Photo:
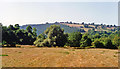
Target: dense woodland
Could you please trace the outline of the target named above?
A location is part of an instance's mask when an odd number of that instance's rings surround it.
[[[12,25],[7,26],[9,27],[3,26],[2,27],[2,41],[3,45],[12,46],[12,47],[16,45],[16,44],[25,45],[33,45],[33,43],[36,39],[37,35],[36,30],[36,28],[33,28],[30,26],[27,27],[26,30],[22,29],[21,30],[19,24],[15,24],[14,26]]]
[[[120,31],[117,29],[114,30],[114,32],[110,31],[106,32],[107,31],[95,31],[93,27],[93,29],[88,31],[89,32],[82,33],[79,31],[77,31],[69,33],[65,32],[63,28],[62,29],[60,25],[56,25],[54,24],[49,27],[42,33],[38,35],[37,35],[36,31],[39,30],[35,28],[30,26],[29,24],[26,28],[27,29],[20,29],[20,28],[19,24],[15,24],[14,26],[12,25],[7,26],[9,27],[5,26],[2,26],[2,42],[3,46],[15,47],[16,44],[21,45],[34,45],[38,47],[57,47],[55,46],[61,47],[65,47],[70,46],[70,47],[87,48],[101,48],[116,49],[120,47]],[[85,26],[87,26],[86,24]]]

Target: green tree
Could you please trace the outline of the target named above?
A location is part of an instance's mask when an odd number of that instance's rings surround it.
[[[13,30],[15,30],[13,26],[14,25],[9,25],[8,27],[4,26],[2,26],[2,38],[3,44],[7,44],[5,45],[14,47],[16,43],[17,38],[16,37],[15,31]]]
[[[14,25],[9,25],[8,28],[10,30],[14,30],[16,29],[12,26]]]
[[[103,43],[101,42],[99,41],[101,40],[96,39],[93,43],[92,41],[92,46],[95,46],[97,48],[105,48]]]
[[[114,45],[118,47],[119,45],[120,47],[120,37],[116,36],[114,36],[113,43]]]
[[[37,30],[34,26],[33,31],[33,35],[36,39],[37,36],[37,32],[36,34]]]
[[[68,46],[75,47],[79,47],[80,45],[80,41],[82,37],[82,34],[79,32],[72,32],[74,33],[70,33],[68,37],[68,42],[65,44]]]
[[[87,33],[85,33],[82,37],[81,41],[80,42],[80,47],[84,47],[91,46],[92,40],[89,38]]]
[[[99,33],[96,33],[94,36],[94,38],[100,38],[101,37]]]
[[[111,40],[108,38],[106,40],[105,38],[104,45],[108,48],[112,48],[113,45]]]
[[[2,45],[7,44],[8,35],[8,31],[7,33],[8,29],[6,26],[2,26]]]
[[[15,32],[11,30],[9,30],[8,33],[7,37],[8,36],[7,42],[10,46],[14,47],[13,46],[15,47],[17,38]]]
[[[115,49],[118,48],[114,45],[113,44],[110,38],[103,38],[103,43],[106,48],[111,49]]]
[[[32,33],[32,28],[29,24],[26,29],[28,33]]]
[[[28,30],[20,29],[16,30],[17,40],[18,40],[17,43],[20,44],[27,45],[25,44],[29,45],[32,45],[34,41],[35,41],[37,36],[35,27],[32,33],[32,30],[29,25],[26,29]],[[29,29],[30,27],[30,31]]]
[[[64,34],[64,29],[61,29],[59,25],[51,25],[49,28],[48,27],[44,33],[47,35],[46,43],[48,41],[50,46],[64,46],[67,40],[67,36],[68,35]]]
[[[18,42],[18,44],[26,45],[27,43],[27,45],[31,44],[30,39],[28,36],[28,32],[27,31],[23,29],[20,29],[16,31]]]
[[[3,43],[2,41],[3,45],[7,44],[5,45],[12,47],[10,46],[15,46],[17,44],[28,45],[32,45],[34,41],[35,41],[37,36],[35,27],[33,30],[33,33],[32,31],[32,27],[30,26],[27,27],[26,30],[22,29],[21,30],[19,24],[15,24],[13,28],[13,25],[9,25],[8,27],[4,26],[2,26],[2,39]]]
[[[64,46],[67,40],[67,34],[64,34],[64,30],[59,27],[61,26],[57,25],[51,25],[51,26],[47,28],[44,32],[44,33],[46,36],[46,38],[45,39],[39,38],[37,38],[37,41],[33,42],[36,44],[38,42],[40,43],[36,45],[39,46],[49,46],[47,47],[56,46]]]

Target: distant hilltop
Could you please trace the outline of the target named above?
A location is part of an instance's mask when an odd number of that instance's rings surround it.
[[[63,27],[64,29],[64,31],[68,33],[79,31],[79,32],[83,33],[93,30],[93,31],[97,31],[102,32],[100,31],[111,32],[109,31],[113,32],[118,31],[116,30],[120,29],[120,26],[118,29],[118,26],[114,25],[99,24],[91,23],[87,23],[83,22],[81,23],[77,23],[70,21],[71,22],[66,21],[68,22],[57,22],[51,23],[47,22],[44,24],[29,24],[21,26],[21,29],[26,29],[27,26],[30,25],[33,27],[37,28],[37,34],[43,33],[46,29],[46,28],[51,27],[49,26],[55,24],[56,25],[60,25],[62,29]]]
[[[63,24],[63,23],[67,24],[65,23],[70,24],[78,24],[82,25],[80,24],[85,25],[83,24],[92,25],[105,25],[109,27],[110,26],[118,26],[114,24],[115,25],[108,25],[101,23],[97,24],[93,22],[89,23],[81,22],[82,23],[71,22],[73,21],[67,22],[69,21],[63,22],[57,22],[57,21],[53,23],[51,24],[58,24],[58,23]],[[50,24],[52,23],[49,22],[45,22],[47,23],[41,23],[44,24]],[[40,25],[38,24],[25,24],[28,25]]]
[[[69,21],[65,22],[56,22],[58,21],[54,22],[55,23],[61,23],[74,24],[82,24],[95,25],[100,25],[113,26],[117,26],[115,25],[107,25],[102,23],[100,24],[101,23],[97,24],[93,23],[95,22],[90,23],[86,23],[84,22],[80,23],[72,22],[73,21],[67,22]],[[46,22],[46,24],[49,24],[49,22]]]

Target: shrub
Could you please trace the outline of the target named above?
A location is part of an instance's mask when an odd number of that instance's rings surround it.
[[[86,46],[88,47],[85,47],[85,49],[90,49],[90,46]]]
[[[83,35],[81,40],[80,43],[80,47],[84,47],[91,46],[92,41],[89,37],[88,39],[88,34],[87,33]]]
[[[96,40],[91,44],[97,48],[105,48],[104,44],[97,39],[98,40]]]
[[[115,36],[113,40],[113,44],[116,46],[119,46],[120,44],[120,37],[116,36]]]
[[[44,34],[40,34],[34,42],[35,45],[38,46],[44,46],[43,41],[45,39],[45,35]]]
[[[90,48],[95,48],[95,46],[90,46]]]
[[[118,49],[120,49],[120,46],[118,46]]]
[[[109,49],[116,49],[118,48],[114,45],[113,44],[110,38],[105,38],[104,41],[104,46]]]
[[[74,33],[70,33],[68,37],[68,40],[66,44],[68,46],[75,47],[79,47],[80,45],[80,41],[82,37],[82,34],[79,32],[72,32]]]

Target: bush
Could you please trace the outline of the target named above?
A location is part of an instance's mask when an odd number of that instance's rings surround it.
[[[82,37],[82,34],[79,32],[72,32],[74,33],[70,33],[68,36],[68,40],[66,44],[68,46],[75,47],[79,47],[80,45],[80,41]]]
[[[90,49],[90,46],[86,46],[88,47],[85,47],[85,49]]]
[[[98,40],[96,40],[91,44],[97,48],[105,48],[104,44]]]
[[[104,46],[109,49],[116,49],[118,48],[114,45],[113,44],[110,38],[105,38],[104,41]]]
[[[116,46],[120,46],[120,37],[116,36],[115,36],[113,40],[113,44]]]
[[[95,48],[95,46],[90,46],[90,48]]]
[[[81,40],[80,43],[80,47],[84,47],[91,46],[92,41],[89,37],[88,39],[88,34],[87,33],[83,35]]]
[[[118,49],[120,49],[120,46],[118,46]]]

